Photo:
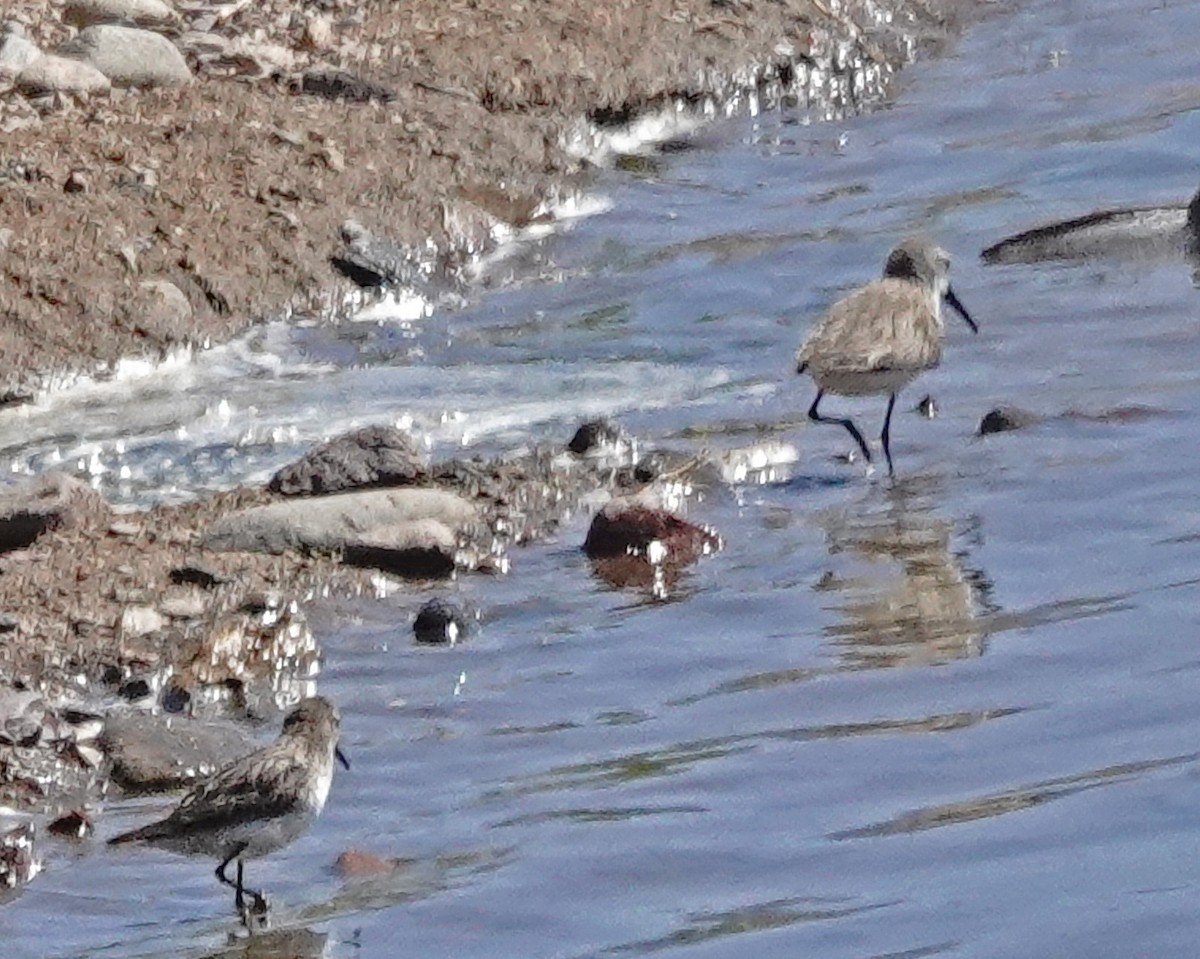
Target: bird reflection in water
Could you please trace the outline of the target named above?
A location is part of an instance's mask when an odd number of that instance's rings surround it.
[[[832,598],[827,608],[840,615],[840,621],[826,627],[825,632],[842,650],[845,665],[855,669],[905,665],[936,664],[983,654],[984,634],[977,617],[991,610],[990,583],[982,572],[966,565],[971,537],[978,537],[977,524],[966,522],[966,536],[956,536],[956,523],[933,514],[933,504],[940,500],[937,478],[915,477],[887,489],[881,502],[877,490],[852,507],[818,513],[815,520],[825,533],[832,564],[815,587]]]

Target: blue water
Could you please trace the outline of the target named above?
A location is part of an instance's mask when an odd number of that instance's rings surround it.
[[[698,564],[665,602],[603,586],[582,556],[583,518],[547,544],[515,552],[510,576],[464,579],[442,589],[482,610],[479,633],[455,649],[416,649],[408,625],[424,594],[309,608],[325,654],[320,689],[340,702],[352,772],[338,775],[326,814],[306,838],[250,868],[274,899],[291,956],[780,957],[1193,955],[1200,930],[1200,733],[1196,598],[1200,571],[1200,513],[1194,505],[1200,394],[1200,300],[1187,262],[982,267],[979,249],[1031,224],[1125,203],[1184,202],[1196,189],[1200,94],[1194,70],[1200,3],[1042,0],[978,24],[944,57],[907,69],[886,109],[827,125],[788,110],[710,127],[650,180],[609,173],[597,186],[612,208],[526,250],[520,265],[541,275],[417,322],[269,331],[196,364],[173,397],[151,379],[137,388],[147,425],[117,449],[96,424],[132,390],[128,384],[24,417],[29,446],[5,441],[12,457],[36,466],[58,455],[128,467],[124,495],[186,495],[231,477],[263,475],[334,425],[405,418],[443,454],[566,438],[581,418],[609,413],[650,444],[689,450],[777,439],[796,443],[802,457],[792,480],[693,499],[688,514],[721,530],[726,549]],[[978,337],[950,318],[945,364],[903,395],[893,429],[897,484],[844,463],[845,432],[803,423],[813,386],[792,373],[792,355],[812,317],[843,291],[876,275],[891,243],[914,230],[930,233],[955,256],[954,285],[982,328]],[[152,851],[113,853],[97,844],[76,854],[55,846],[49,870],[0,914],[9,956],[212,955],[236,927],[208,865]],[[390,878],[344,883],[331,864],[349,846],[405,860]],[[1024,432],[976,439],[979,417],[998,404],[1018,404],[1049,418]],[[110,802],[100,832],[141,820],[162,805]],[[875,434],[883,403],[829,399]],[[164,465],[162,421],[190,424]],[[907,411],[928,391],[942,412],[930,422]],[[1076,417],[1133,406],[1129,419]]]

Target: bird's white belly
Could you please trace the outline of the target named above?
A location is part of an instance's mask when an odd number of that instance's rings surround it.
[[[855,396],[897,393],[917,376],[919,371],[911,369],[885,369],[883,370],[859,371],[840,370],[830,371],[812,371],[814,379],[820,389],[840,395]]]

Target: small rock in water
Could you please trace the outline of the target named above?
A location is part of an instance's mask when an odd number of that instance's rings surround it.
[[[915,409],[918,414],[929,419],[935,418],[938,414],[938,410],[934,399],[931,395],[927,395],[916,405]]]
[[[336,864],[336,868],[343,878],[350,879],[387,875],[395,872],[397,865],[396,861],[385,859],[367,851],[356,849],[348,849],[339,855]]]
[[[35,830],[32,823],[24,823],[0,833],[0,887],[12,889],[27,883],[40,871],[41,865],[35,854],[34,846]]]
[[[1017,430],[1038,422],[1040,418],[1037,414],[1014,407],[998,407],[985,414],[980,423],[979,436]]]
[[[567,445],[567,449],[572,453],[581,456],[611,455],[627,451],[630,444],[629,437],[621,427],[612,421],[604,418],[583,423],[577,430]]]
[[[47,828],[51,834],[70,839],[82,839],[93,833],[93,828],[90,818],[85,809],[76,809],[61,816],[51,822]]]
[[[418,643],[430,645],[453,645],[465,636],[467,626],[465,617],[460,607],[446,600],[435,598],[422,605],[413,623],[414,635]]]

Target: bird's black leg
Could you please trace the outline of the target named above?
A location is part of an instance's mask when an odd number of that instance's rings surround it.
[[[857,443],[867,462],[871,463],[871,455],[868,447],[862,435],[852,421],[848,418],[825,417],[818,412],[818,407],[825,390],[819,389],[815,399],[808,412],[808,417],[811,421],[838,424],[844,427]]]
[[[894,477],[894,472],[892,458],[890,451],[890,423],[896,399],[896,395],[894,392],[890,397],[886,412],[881,435],[882,444],[888,467],[889,477]]]
[[[243,864],[240,857],[245,848],[244,843],[222,861],[215,871],[215,875],[222,884],[235,887],[235,905],[240,913],[244,908],[243,877]],[[229,864],[237,858],[237,877],[236,882],[229,879],[225,872]]]

